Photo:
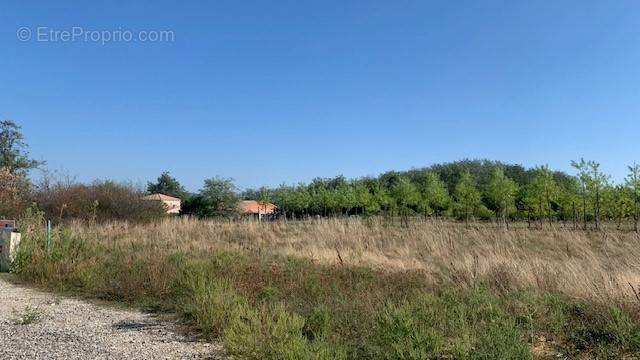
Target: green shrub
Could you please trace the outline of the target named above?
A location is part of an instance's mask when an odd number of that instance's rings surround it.
[[[640,354],[640,326],[619,308],[612,307],[608,309],[587,304],[576,304],[568,307],[567,322],[565,329],[566,337],[572,346],[568,349],[569,353],[575,355],[589,353],[598,358],[619,358],[629,354]]]
[[[280,306],[270,306],[264,305],[257,308],[246,305],[237,308],[229,325],[225,330],[223,339],[225,348],[230,354],[249,359],[281,359],[285,360],[304,359],[336,359],[345,358],[344,352],[320,339],[309,340],[302,334],[305,326],[305,318],[289,312]]]
[[[44,253],[44,244],[45,240],[44,227],[44,213],[38,210],[34,205],[26,209],[19,221],[21,234],[22,234],[21,240],[11,271],[17,273],[30,280],[37,280]]]
[[[280,295],[280,291],[276,288],[274,287],[268,286],[263,288],[262,289],[258,295],[258,299],[259,299],[264,302],[268,303],[272,303],[278,299]]]
[[[374,351],[377,357],[387,359],[425,359],[434,358],[441,353],[444,342],[443,336],[432,326],[431,321],[424,321],[425,318],[420,319],[418,316],[427,314],[417,314],[415,308],[409,304],[404,304],[399,306],[392,305],[388,305],[379,316],[377,333],[373,343],[379,347]]]
[[[446,357],[469,359],[524,359],[530,357],[527,344],[523,340],[523,334],[514,321],[502,308],[496,298],[483,288],[464,291],[450,291],[439,294],[427,294],[400,304],[388,304],[378,317],[376,332],[371,342],[373,346],[370,351],[377,357],[388,359],[425,359]]]
[[[181,267],[175,285],[178,290],[177,296],[182,299],[180,309],[183,314],[194,321],[204,334],[210,336],[219,336],[228,325],[233,314],[237,312],[237,308],[246,304],[246,300],[239,296],[232,288],[228,281],[211,275],[211,262],[195,261],[189,261]]]
[[[87,255],[88,249],[86,242],[75,235],[66,227],[56,227],[52,229],[51,236],[47,241],[45,226],[44,213],[34,207],[30,207],[25,212],[19,222],[22,235],[16,258],[12,264],[11,271],[18,274],[22,277],[38,283],[53,284],[59,287],[70,283],[77,284],[79,279],[78,266]]]
[[[313,308],[311,312],[305,319],[304,335],[310,340],[321,339],[326,339],[329,334],[330,329],[331,317],[331,313],[329,309],[324,305],[318,305]]]

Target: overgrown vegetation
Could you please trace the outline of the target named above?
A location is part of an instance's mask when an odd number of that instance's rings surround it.
[[[31,191],[30,198],[39,208],[43,210],[48,218],[58,223],[74,219],[95,222],[101,222],[117,220],[136,222],[147,222],[160,219],[166,216],[166,211],[159,201],[143,201],[144,192],[133,185],[108,181],[95,181],[89,184],[78,183],[69,179],[63,180],[51,181],[46,176]]]
[[[604,244],[598,233],[529,230],[516,226],[510,231],[484,225],[474,229],[446,223],[410,222],[407,229],[376,220],[344,220],[243,224],[174,219],[153,225],[88,226],[77,223],[55,229],[51,248],[46,248],[40,225],[42,213],[32,212],[22,221],[24,241],[14,271],[23,279],[58,289],[180,314],[204,334],[221,340],[228,352],[241,358],[306,359],[396,359],[461,358],[466,359],[559,357],[617,358],[640,353],[640,320],[637,300],[625,281],[636,283],[639,275],[624,265],[638,255],[633,243],[638,240],[633,233],[608,233]],[[416,254],[412,259],[401,252]],[[615,248],[627,241],[628,247]],[[558,254],[559,247],[569,249]]]

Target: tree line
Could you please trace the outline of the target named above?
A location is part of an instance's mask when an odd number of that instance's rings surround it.
[[[30,158],[19,126],[14,121],[0,121],[0,216],[15,217],[31,203],[35,203],[51,217],[68,218],[150,220],[164,215],[161,206],[140,200],[144,193],[162,193],[182,199],[182,214],[205,218],[237,216],[238,200],[249,199],[276,204],[280,217],[291,219],[312,217],[361,216],[383,216],[400,219],[405,223],[410,216],[454,218],[467,221],[472,219],[497,220],[506,225],[513,220],[527,220],[531,226],[559,220],[576,228],[600,228],[603,221],[615,222],[619,228],[625,222],[632,221],[634,229],[638,232],[640,212],[640,164],[628,165],[628,174],[623,182],[616,184],[601,169],[599,163],[582,159],[570,162],[575,174],[553,171],[547,165],[531,168],[489,160],[464,160],[405,171],[390,171],[375,177],[348,179],[343,176],[328,178],[315,178],[311,182],[239,191],[232,179],[216,177],[205,180],[202,189],[195,193],[190,193],[173,177],[167,172],[161,174],[156,181],[148,183],[146,189],[111,181],[96,181],[87,185],[68,180],[51,181],[44,175],[39,184],[32,184],[27,177],[29,170],[41,167],[44,163]]]
[[[390,171],[375,177],[348,179],[343,176],[328,178],[315,178],[311,182],[294,185],[282,185],[274,188],[264,187],[238,192],[231,179],[217,178],[206,180],[203,189],[191,195],[168,173],[163,173],[156,182],[148,184],[148,192],[160,192],[184,199],[183,213],[204,217],[221,216],[232,216],[239,199],[250,199],[277,205],[279,216],[290,219],[311,217],[364,216],[385,216],[405,222],[411,216],[454,218],[467,221],[472,219],[497,220],[507,226],[510,221],[527,221],[532,226],[540,226],[545,222],[559,221],[577,228],[600,228],[603,221],[615,222],[618,227],[632,219],[634,229],[638,230],[640,206],[640,164],[628,166],[628,175],[622,184],[614,184],[608,175],[602,172],[598,163],[581,159],[570,163],[577,174],[572,175],[543,166],[528,169],[522,166],[487,160],[464,160],[400,172]]]
[[[323,216],[376,215],[407,217],[419,215],[427,217],[452,217],[463,220],[478,219],[496,219],[507,225],[510,220],[525,220],[532,224],[559,221],[583,228],[591,227],[600,228],[602,220],[613,221],[620,227],[624,221],[632,220],[634,229],[638,230],[640,203],[640,165],[634,164],[628,167],[628,175],[622,184],[614,184],[608,175],[602,172],[599,163],[582,159],[570,162],[577,175],[571,175],[542,166],[528,169],[522,166],[486,160],[465,160],[401,172],[391,171],[376,177],[349,179],[339,176],[327,179],[317,178],[307,184],[289,185],[245,191],[244,196],[275,203],[282,215],[288,217]]]

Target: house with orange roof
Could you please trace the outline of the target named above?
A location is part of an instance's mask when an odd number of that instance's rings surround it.
[[[166,210],[167,214],[179,214],[181,207],[181,199],[159,193],[155,193],[143,197],[142,199],[146,201],[161,201]]]
[[[273,204],[264,202],[259,202],[255,200],[243,200],[238,205],[240,213],[245,216],[249,216],[254,217],[260,220],[273,217],[275,213],[277,207]]]

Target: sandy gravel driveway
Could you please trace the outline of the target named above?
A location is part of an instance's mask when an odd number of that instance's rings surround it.
[[[179,333],[171,322],[159,320],[148,314],[92,304],[75,299],[63,298],[47,293],[11,284],[0,275],[0,358],[4,360],[13,359],[222,359],[220,347],[215,344],[197,341]]]

